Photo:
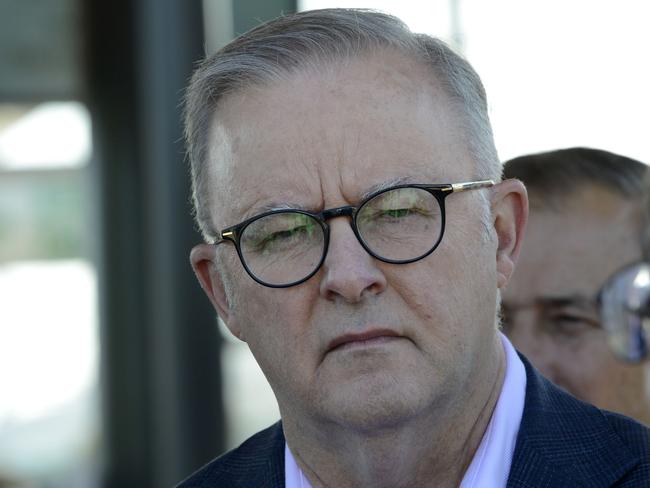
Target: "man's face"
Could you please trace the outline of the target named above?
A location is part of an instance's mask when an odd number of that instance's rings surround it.
[[[602,188],[593,187],[578,187],[576,194],[567,200],[561,211],[532,208],[522,252],[516,272],[503,295],[506,332],[515,345],[548,378],[580,398],[601,407],[638,416],[644,390],[642,368],[623,364],[616,359],[608,347],[605,333],[600,326],[599,312],[594,303],[597,293],[608,277],[625,265],[641,258],[638,229],[638,207]]]
[[[385,264],[369,256],[356,239],[346,217],[330,220],[330,247],[320,272],[303,284],[282,290],[263,287],[246,275],[232,245],[218,245],[216,264],[210,272],[214,282],[225,281],[230,301],[221,308],[223,319],[234,334],[247,342],[275,392],[283,417],[304,418],[365,428],[386,425],[431,409],[453,409],[472,399],[475,384],[483,380],[482,372],[493,359],[497,272],[495,235],[481,223],[482,210],[478,191],[451,195],[447,200],[447,228],[442,243],[432,255],[416,263],[401,265]],[[376,185],[401,178],[420,183],[469,181],[476,175],[462,135],[445,96],[425,79],[424,69],[400,56],[386,55],[327,66],[318,72],[298,72],[284,80],[227,97],[220,109],[219,122],[214,129],[212,183],[219,202],[213,213],[214,225],[218,230],[274,207],[295,207],[314,211],[358,203],[362,194]],[[350,337],[359,339],[338,347],[332,345]],[[361,341],[365,334],[382,336]]]

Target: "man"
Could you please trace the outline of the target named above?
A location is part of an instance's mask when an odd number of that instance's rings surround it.
[[[603,486],[650,481],[649,434],[639,425],[581,404],[552,386],[521,361],[496,326],[499,295],[514,269],[528,210],[525,187],[515,179],[499,183],[500,167],[493,144],[482,84],[473,69],[439,40],[413,34],[395,18],[371,11],[335,9],[302,13],[277,19],[240,37],[200,65],[187,92],[186,123],[198,221],[208,242],[193,249],[190,259],[199,280],[228,329],[249,346],[275,393],[283,420],[183,481],[181,487],[356,487]]]
[[[523,180],[529,192],[531,211],[526,240],[517,271],[504,294],[505,330],[515,346],[547,377],[579,398],[603,408],[623,413],[650,425],[650,367],[645,340],[650,340],[650,328],[645,332],[641,324],[648,314],[642,310],[635,326],[618,313],[609,321],[603,317],[611,308],[624,305],[617,296],[603,304],[603,292],[616,285],[619,289],[625,281],[646,269],[648,223],[647,206],[648,183],[644,183],[645,165],[637,161],[601,150],[582,148],[572,148],[515,158],[505,164],[505,177]],[[635,292],[642,290],[647,299],[650,282],[636,287]],[[627,293],[619,295],[622,300],[630,300]]]

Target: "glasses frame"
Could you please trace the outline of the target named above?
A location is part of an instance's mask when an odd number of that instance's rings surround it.
[[[442,240],[445,230],[446,213],[445,208],[445,198],[453,193],[491,187],[495,185],[494,180],[480,180],[460,183],[430,184],[401,184],[382,189],[370,194],[355,206],[344,206],[328,209],[315,213],[300,209],[278,209],[261,213],[232,226],[225,228],[218,233],[218,238],[211,244],[216,246],[225,242],[234,244],[241,263],[249,276],[258,283],[269,288],[286,288],[298,285],[308,280],[316,274],[321,267],[327,255],[330,237],[330,229],[327,221],[334,218],[343,217],[350,217],[350,224],[354,234],[361,245],[371,256],[380,261],[391,264],[406,264],[418,261],[433,253]],[[439,237],[431,248],[420,256],[406,260],[391,260],[378,255],[371,250],[360,235],[357,225],[357,217],[361,209],[371,200],[384,193],[403,188],[415,188],[425,190],[435,197],[439,204],[441,212],[441,227]],[[321,258],[314,270],[305,277],[299,280],[285,284],[278,285],[265,282],[257,277],[248,266],[241,250],[241,237],[245,229],[254,222],[264,217],[280,213],[294,213],[306,215],[314,219],[320,226],[323,232],[323,250]]]

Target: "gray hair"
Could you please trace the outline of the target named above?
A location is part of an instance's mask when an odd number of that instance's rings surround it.
[[[461,57],[442,41],[426,35],[412,33],[405,24],[395,17],[375,11],[362,9],[323,9],[284,16],[259,26],[240,36],[219,51],[203,61],[193,75],[185,95],[185,134],[191,168],[193,198],[197,223],[206,238],[214,234],[210,221],[207,165],[208,159],[209,135],[219,103],[225,96],[252,86],[267,84],[300,70],[317,68],[325,64],[387,49],[394,49],[430,68],[435,78],[461,115],[460,123],[467,136],[468,148],[475,161],[477,178],[500,180],[501,171],[488,114],[485,90],[478,75],[466,60]]]

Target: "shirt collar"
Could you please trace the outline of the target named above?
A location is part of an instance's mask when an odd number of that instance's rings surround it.
[[[502,344],[505,352],[506,362],[506,370],[503,384],[500,395],[487,428],[472,461],[465,474],[459,488],[470,488],[488,486],[498,488],[505,487],[509,474],[524,407],[526,383],[526,375],[525,368],[512,345],[504,335],[500,334]]]

